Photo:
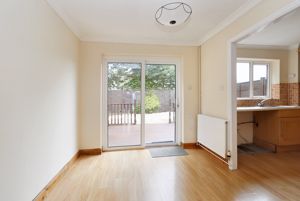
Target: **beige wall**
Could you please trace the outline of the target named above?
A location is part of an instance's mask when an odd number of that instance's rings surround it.
[[[143,56],[176,57],[181,59],[183,63],[181,67],[183,71],[183,80],[184,108],[184,131],[183,142],[196,142],[196,116],[198,112],[198,78],[198,47],[180,47],[170,46],[148,45],[121,44],[107,43],[94,43],[82,42],[80,46],[80,118],[80,147],[85,149],[90,148],[101,147],[102,145],[101,138],[100,117],[103,111],[100,111],[100,91],[102,86],[101,69],[103,55],[116,56],[124,55],[131,56]]]
[[[0,52],[1,56],[0,63],[0,159],[0,200],[7,201],[29,201],[33,199],[71,158],[77,151],[77,73],[79,40],[66,28],[64,23],[54,13],[46,3],[46,1],[32,0],[21,1],[17,0],[2,0],[0,8]]]
[[[227,44],[230,39],[249,27],[255,25],[259,21],[265,18],[288,3],[293,2],[292,0],[264,0],[251,10],[229,26],[207,41],[201,46],[201,109],[202,113],[228,119],[227,102],[227,80],[228,48]]]
[[[300,82],[299,79],[299,74],[298,57],[298,48],[294,48],[290,50],[289,50],[288,67],[289,65],[288,71],[290,76],[288,78],[290,83]],[[291,76],[291,75],[295,75],[296,76]]]

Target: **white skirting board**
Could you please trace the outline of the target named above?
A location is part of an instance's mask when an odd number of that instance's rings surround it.
[[[222,119],[200,114],[199,114],[197,118],[198,123],[197,124],[197,140],[198,142],[225,159],[227,154],[227,120]]]

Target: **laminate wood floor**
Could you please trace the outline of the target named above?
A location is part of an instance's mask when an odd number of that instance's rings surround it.
[[[296,201],[300,201],[300,152],[282,153],[275,154],[271,153],[267,153],[255,155],[239,155],[239,170],[235,171],[229,171],[226,165],[213,157],[200,148],[199,150],[187,150],[189,156],[152,158],[147,150],[120,151],[106,152],[99,156],[81,156],[69,172],[60,180],[52,191],[48,195],[46,201],[235,201],[239,200],[244,201],[286,201],[284,200]]]

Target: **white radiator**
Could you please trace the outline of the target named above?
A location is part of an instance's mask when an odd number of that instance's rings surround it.
[[[197,119],[198,123],[197,124],[197,139],[198,143],[199,143],[212,151],[220,156],[224,158],[226,158],[227,150],[227,121],[223,119],[222,119],[200,114]]]

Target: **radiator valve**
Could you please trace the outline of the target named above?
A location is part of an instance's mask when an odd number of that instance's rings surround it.
[[[227,152],[227,158],[230,158],[231,157],[231,153],[229,149]]]

